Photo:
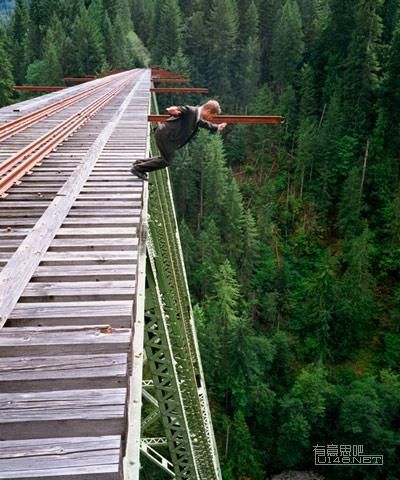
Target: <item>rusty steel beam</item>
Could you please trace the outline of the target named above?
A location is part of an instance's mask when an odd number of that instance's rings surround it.
[[[170,79],[168,78],[175,79],[190,79],[190,75],[167,74],[163,75],[156,74],[152,74],[152,79],[158,79],[162,80],[163,79]]]
[[[281,124],[285,121],[282,116],[251,116],[229,115],[220,115],[213,118],[212,123],[222,123],[224,122],[234,124]],[[153,122],[163,122],[171,116],[169,115],[148,115],[148,121]]]
[[[150,91],[154,93],[196,93],[203,94],[208,93],[208,89],[206,88],[184,88],[186,87],[178,88],[169,88],[165,87],[167,88],[151,88]]]
[[[81,83],[91,81],[94,79],[91,77],[66,77],[63,79],[65,83]]]
[[[182,73],[167,71],[169,70],[159,69],[152,69],[152,76],[157,77],[157,76],[162,77],[167,77],[174,78],[179,77],[186,78],[190,77],[190,74],[186,73]]]
[[[57,91],[67,88],[64,86],[35,86],[23,85],[21,86],[14,86],[14,90],[19,91],[29,91],[46,92],[50,92]]]
[[[189,83],[190,81],[190,79],[182,78],[154,78],[154,76],[151,80],[155,83],[165,82],[166,83]]]

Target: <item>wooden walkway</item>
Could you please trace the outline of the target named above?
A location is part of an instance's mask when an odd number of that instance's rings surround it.
[[[140,246],[140,226],[144,216],[144,182],[128,173],[132,160],[146,156],[148,148],[148,116],[150,93],[150,70],[136,70],[115,76],[116,81],[123,77],[127,83],[123,89],[79,130],[61,144],[0,200],[0,364],[0,479],[122,479],[122,459],[125,453],[132,341],[138,279],[138,250]],[[83,104],[74,104],[0,143],[0,163],[65,118],[68,112],[80,110]],[[13,119],[105,80],[101,79],[0,110],[0,125]]]

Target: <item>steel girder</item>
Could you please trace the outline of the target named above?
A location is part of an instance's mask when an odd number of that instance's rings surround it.
[[[171,476],[179,480],[222,480],[204,379],[179,236],[171,188],[167,170],[161,170],[151,174],[151,187],[149,188],[146,279],[144,325],[144,343],[146,359],[143,387],[143,400],[148,400],[153,407],[156,399],[158,406],[143,419],[141,437],[141,452]],[[166,459],[153,448],[157,443],[150,440],[147,432],[158,419],[155,412],[159,413],[170,455],[170,460]],[[157,112],[157,104],[153,93],[153,105]],[[147,388],[152,388],[152,394],[147,393]]]
[[[220,480],[221,476],[200,357],[187,283],[170,185],[167,171],[158,171],[153,174],[149,200],[149,223],[148,256],[145,325],[145,345],[148,363],[152,372],[156,392],[161,387],[165,388],[167,383],[171,381],[171,376],[175,376],[176,380],[168,385],[169,396],[168,401],[175,409],[181,401],[181,414],[164,421],[167,408],[160,403],[160,398],[156,396],[160,404],[164,427],[171,428],[171,425],[187,428],[186,436],[180,433],[180,447],[184,448],[185,454],[193,459],[185,461],[185,468],[192,464],[193,472],[188,477],[180,476],[179,467],[175,472],[177,478],[186,478],[204,480]],[[165,341],[170,343],[170,355],[167,359]],[[171,458],[177,445],[169,443]],[[180,457],[172,458],[173,465],[177,461]],[[167,440],[171,434],[166,431]],[[183,449],[179,448],[179,456]]]

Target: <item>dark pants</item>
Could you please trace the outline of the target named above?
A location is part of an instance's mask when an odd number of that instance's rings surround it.
[[[172,163],[175,152],[176,151],[166,147],[164,139],[164,135],[162,130],[157,129],[155,133],[155,138],[157,146],[161,155],[145,159],[139,160],[134,164],[136,169],[140,172],[144,173],[149,172],[167,167]]]

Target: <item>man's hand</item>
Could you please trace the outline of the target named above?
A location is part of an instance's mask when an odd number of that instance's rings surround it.
[[[170,115],[174,116],[178,116],[182,113],[181,112],[178,107],[174,106],[170,107],[165,109]]]
[[[222,131],[227,125],[227,124],[225,121],[224,123],[218,124],[218,131]]]

